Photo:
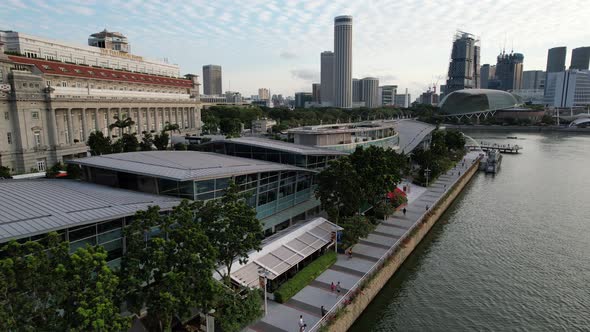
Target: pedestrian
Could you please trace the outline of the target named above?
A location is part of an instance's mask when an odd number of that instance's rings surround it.
[[[303,321],[303,317],[301,314],[299,320],[299,325],[300,331],[303,331],[305,324],[304,319]]]
[[[427,204],[425,207],[426,212],[427,210],[428,212],[429,207]]]
[[[348,258],[351,259],[352,259],[352,248],[351,246],[348,250]]]
[[[407,211],[405,207],[404,207],[402,211],[404,216],[405,216]]]
[[[461,176],[461,172],[458,172],[458,176],[460,177]]]
[[[307,325],[308,324],[304,324],[301,328],[300,330],[301,332],[305,332]]]
[[[326,311],[323,305],[321,307],[321,315],[323,318],[326,314]]]
[[[340,294],[341,290],[340,282],[338,280],[336,287],[337,293]]]
[[[331,284],[330,288],[332,293],[334,293],[336,289],[336,287],[334,283],[335,282],[331,282]]]

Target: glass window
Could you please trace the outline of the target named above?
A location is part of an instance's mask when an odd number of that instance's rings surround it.
[[[34,111],[30,114],[32,114],[32,119],[39,119],[39,113],[38,111]]]
[[[9,112],[5,112],[4,115],[5,120],[9,120],[10,116],[9,117]]]
[[[12,144],[12,137],[11,132],[8,132],[7,135],[7,142],[8,144]]]
[[[84,239],[90,237],[94,237],[96,234],[96,225],[92,224],[94,225],[88,226],[82,226],[71,228],[68,231],[68,238],[70,242],[72,242],[80,239]]]
[[[230,178],[222,178],[220,179],[216,179],[215,182],[215,189],[217,190],[221,190],[226,189],[229,185]]]
[[[193,200],[194,198],[194,189],[195,183],[192,181],[182,181],[184,182],[179,182],[179,194],[181,197]]]
[[[122,229],[123,219],[116,219],[114,220],[108,221],[97,224],[97,231],[100,235],[100,233],[104,233],[115,229]]]
[[[46,165],[45,160],[40,160],[36,162],[38,171],[41,172],[45,171],[46,169]]]
[[[161,194],[177,196],[178,194],[178,182],[176,181],[164,179],[159,179],[159,193]]]
[[[198,181],[197,184],[197,193],[202,193],[209,192],[215,190],[215,180],[207,180],[203,181]]]
[[[34,134],[34,138],[35,146],[37,146],[37,147],[41,146],[41,133],[39,131],[35,131]]]

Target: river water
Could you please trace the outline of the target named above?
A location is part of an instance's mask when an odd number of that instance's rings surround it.
[[[522,145],[524,149],[519,155],[504,155],[500,172],[494,176],[481,173],[476,175],[462,193],[357,321],[350,331],[516,331],[553,331],[590,330],[590,135],[576,135],[560,133],[501,133],[499,132],[467,132],[473,139]],[[517,136],[519,140],[507,140],[506,136]]]

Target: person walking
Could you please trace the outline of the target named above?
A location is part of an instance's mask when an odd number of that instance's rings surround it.
[[[338,280],[336,287],[337,293],[340,294],[341,290],[340,282]]]
[[[323,318],[326,314],[326,310],[322,304],[321,309],[321,315]]]
[[[352,248],[351,246],[348,250],[348,258],[351,259],[352,259]]]
[[[299,322],[299,329],[300,331],[304,331],[305,321],[304,323],[303,317],[304,316],[300,315]]]
[[[330,288],[332,293],[334,293],[336,289],[336,284],[335,286],[334,282],[331,282],[331,284]]]
[[[404,207],[402,211],[404,216],[405,216],[407,211],[405,207]]]

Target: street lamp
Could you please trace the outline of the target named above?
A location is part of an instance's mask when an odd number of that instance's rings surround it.
[[[265,268],[263,267],[259,267],[258,271],[259,277],[259,286],[264,289],[264,313],[266,317],[266,315],[268,311],[267,300],[267,283],[268,275],[269,271]]]
[[[424,174],[426,178],[426,187],[428,187],[429,179],[429,175],[431,171],[429,168],[426,168],[424,172]]]

